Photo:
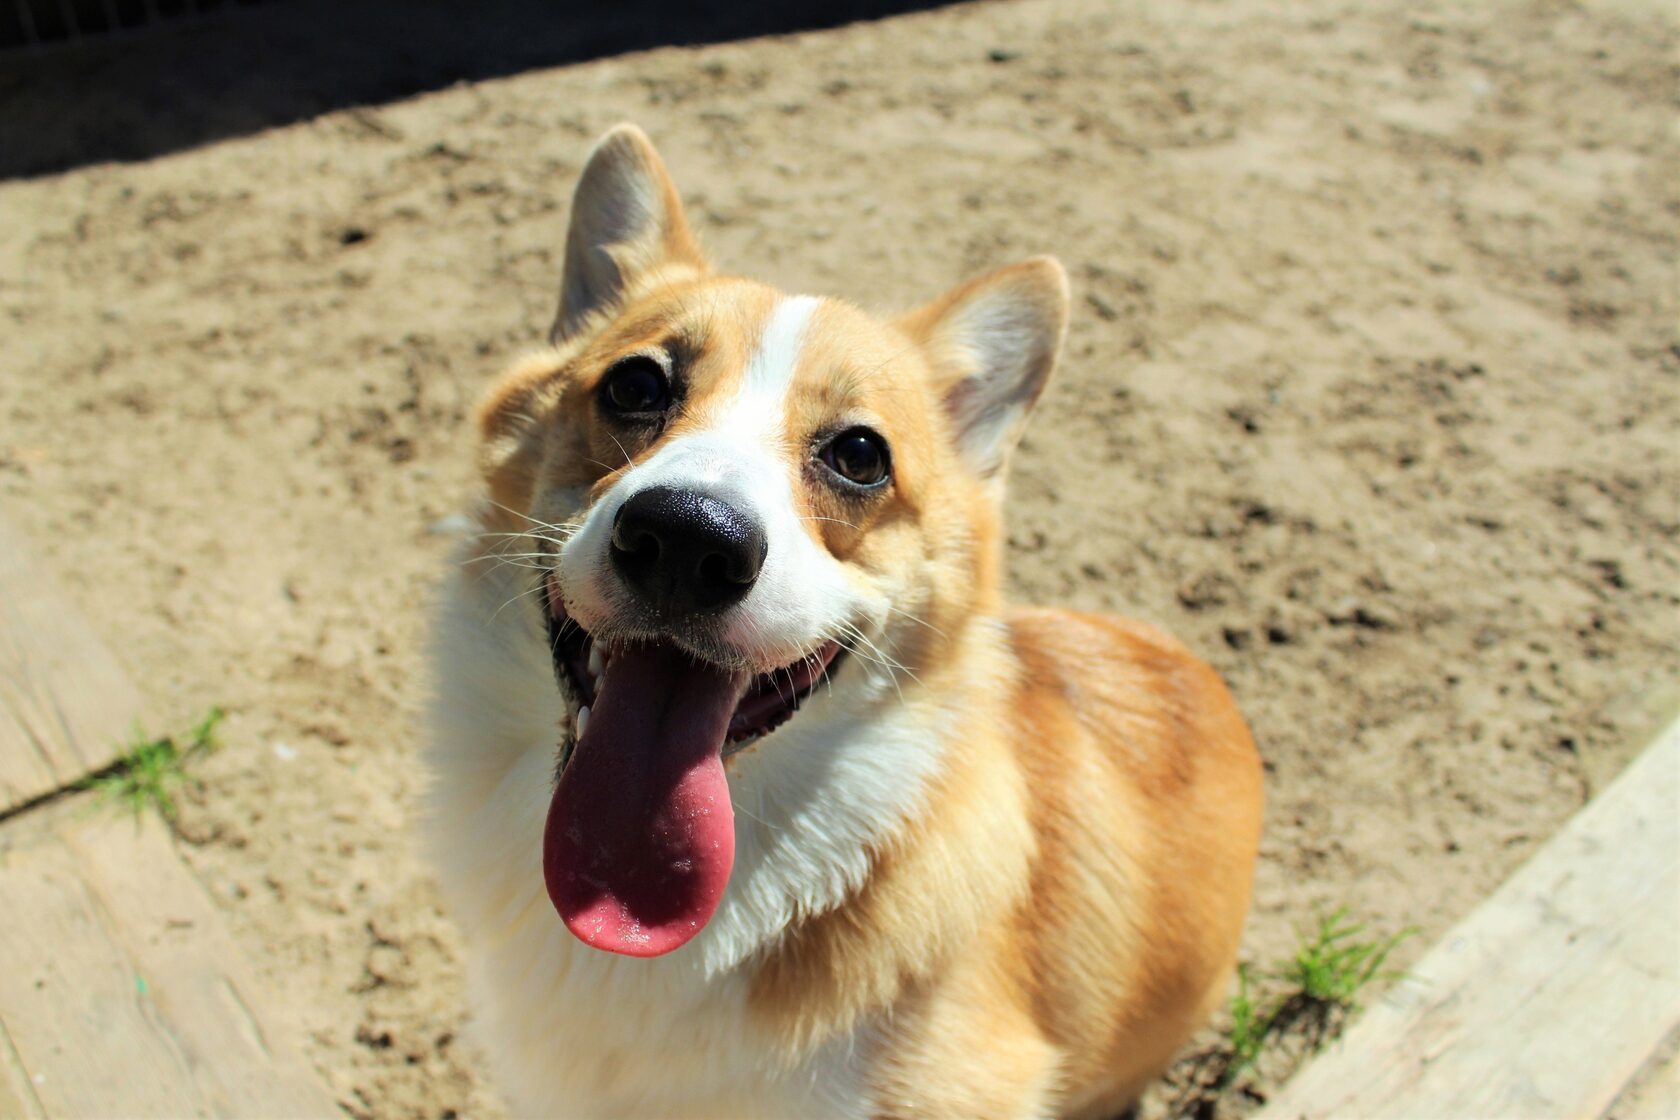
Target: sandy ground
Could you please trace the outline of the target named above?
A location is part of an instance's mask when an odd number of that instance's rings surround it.
[[[457,944],[409,834],[425,608],[471,482],[466,410],[498,366],[540,336],[552,305],[567,195],[590,137],[620,118],[639,121],[661,145],[716,260],[785,285],[896,307],[1011,258],[1051,251],[1070,267],[1078,304],[1065,363],[1029,434],[1011,491],[1011,587],[1020,599],[1139,614],[1181,634],[1228,675],[1262,742],[1270,783],[1268,827],[1248,955],[1271,960],[1318,908],[1346,904],[1384,928],[1421,927],[1420,945],[1465,912],[1623,764],[1675,701],[1680,662],[1680,342],[1677,325],[1676,17],[1665,4],[1110,3],[1105,0],[1027,0],[956,7],[801,37],[647,53],[457,87],[158,158],[0,184],[0,504],[38,544],[153,698],[158,727],[182,726],[214,703],[232,713],[184,823],[189,853],[267,978],[311,1028],[309,1056],[351,1113],[387,1117],[497,1114],[466,1044]],[[6,88],[0,118],[33,96],[27,83]]]

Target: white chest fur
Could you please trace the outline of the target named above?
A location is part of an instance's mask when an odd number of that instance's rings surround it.
[[[736,811],[737,852],[730,886],[712,922],[694,941],[664,958],[632,959],[587,948],[566,931],[547,898],[541,872],[542,837],[560,732],[570,718],[554,681],[542,625],[528,597],[529,570],[482,559],[463,565],[446,586],[432,640],[433,696],[424,755],[432,776],[421,829],[453,914],[466,933],[477,1037],[491,1059],[493,1076],[518,1111],[551,1115],[865,1116],[871,1108],[860,1072],[868,1052],[867,1030],[831,1039],[790,1066],[753,1034],[747,1007],[747,980],[753,960],[792,920],[838,905],[868,874],[868,851],[916,810],[936,765],[939,712],[901,703],[885,672],[857,658],[845,667],[844,698],[819,691],[771,741],[730,761],[730,788]]]

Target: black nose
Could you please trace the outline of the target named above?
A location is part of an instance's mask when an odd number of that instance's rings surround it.
[[[679,617],[725,608],[743,598],[757,578],[767,552],[767,539],[760,523],[723,500],[697,491],[667,486],[650,486],[627,499],[616,513],[610,548],[613,564],[627,584],[668,617]]]

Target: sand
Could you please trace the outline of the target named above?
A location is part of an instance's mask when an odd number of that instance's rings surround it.
[[[643,124],[667,156],[707,247],[723,267],[889,309],[924,298],[975,272],[1041,251],[1062,257],[1077,301],[1065,362],[1028,434],[1011,487],[1010,583],[1018,599],[1141,615],[1182,635],[1231,680],[1265,754],[1271,801],[1247,956],[1269,962],[1320,909],[1346,904],[1381,928],[1419,927],[1408,954],[1462,915],[1622,766],[1680,696],[1680,334],[1677,330],[1676,16],[1660,3],[1125,3],[1027,0],[955,7],[797,37],[657,51],[471,83],[127,163],[0,181],[0,504],[39,547],[151,697],[156,728],[183,727],[213,704],[231,713],[181,822],[188,854],[266,979],[310,1026],[309,1058],[355,1116],[498,1115],[499,1106],[465,1041],[459,947],[410,834],[426,611],[472,483],[467,411],[494,372],[547,328],[568,196],[590,137],[622,118]],[[41,120],[48,83],[0,87],[0,118]]]

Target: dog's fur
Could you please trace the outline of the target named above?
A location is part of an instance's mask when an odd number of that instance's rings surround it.
[[[478,1031],[497,1083],[520,1114],[587,1116],[1099,1117],[1127,1107],[1226,993],[1249,897],[1261,815],[1260,764],[1245,724],[1217,675],[1171,638],[1140,622],[1001,604],[1001,486],[1008,453],[1055,362],[1067,316],[1066,279],[1047,258],[1005,268],[893,321],[708,271],[661,162],[641,132],[621,125],[596,146],[575,195],[554,344],[505,373],[479,411],[487,494],[436,623],[425,835],[468,946]],[[572,735],[578,701],[557,687],[539,602],[551,571],[574,619],[591,632],[612,634],[622,598],[597,540],[617,503],[651,478],[719,478],[770,527],[764,575],[715,640],[761,673],[800,658],[830,637],[846,640],[848,657],[788,722],[726,760],[737,845],[730,885],[710,923],[685,947],[649,960],[600,952],[571,936],[544,891],[541,848],[559,749]],[[658,432],[630,439],[597,416],[594,386],[615,359],[651,348],[688,355],[684,398]],[[890,441],[893,476],[883,493],[854,501],[817,477],[811,443],[835,417],[876,428]]]

